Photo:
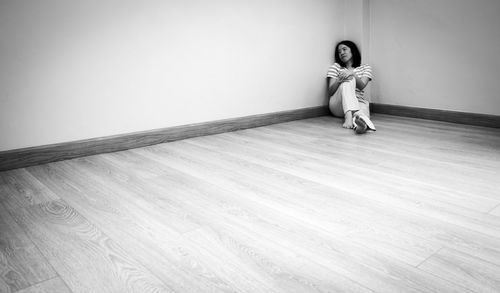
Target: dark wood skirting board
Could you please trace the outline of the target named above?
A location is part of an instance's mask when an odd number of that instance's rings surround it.
[[[52,162],[79,157],[124,150],[189,138],[263,126],[278,123],[321,116],[330,114],[327,106],[314,107],[235,118],[178,126],[160,129],[112,136],[82,140],[6,151],[0,152],[0,171],[8,170]]]
[[[500,116],[494,115],[481,114],[464,112],[423,108],[374,103],[370,103],[371,112],[376,113],[424,119],[442,121],[470,125],[500,128]]]

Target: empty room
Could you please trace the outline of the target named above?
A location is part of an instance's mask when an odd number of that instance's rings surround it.
[[[347,292],[355,293],[458,292],[500,292],[500,1],[492,0],[93,0],[0,0],[0,293],[215,292],[272,293]]]

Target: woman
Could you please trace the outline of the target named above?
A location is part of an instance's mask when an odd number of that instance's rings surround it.
[[[369,118],[369,102],[364,96],[364,90],[372,78],[372,73],[371,68],[368,64],[361,65],[361,55],[356,45],[352,41],[345,40],[338,43],[335,50],[335,62],[329,69],[327,74],[329,97],[330,95],[329,108],[333,115],[339,117],[344,117],[343,128],[353,129],[358,133],[363,133],[369,130],[375,130],[375,127]]]

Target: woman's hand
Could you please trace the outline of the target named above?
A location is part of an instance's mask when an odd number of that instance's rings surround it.
[[[343,70],[340,70],[338,77],[339,82],[343,82],[351,80],[353,77],[354,79],[354,72],[351,70],[345,69],[341,69]]]

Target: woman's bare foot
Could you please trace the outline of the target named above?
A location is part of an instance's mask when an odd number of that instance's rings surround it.
[[[353,120],[352,111],[347,111],[344,116],[345,120],[343,126],[343,128],[352,129],[354,127],[353,122]]]

